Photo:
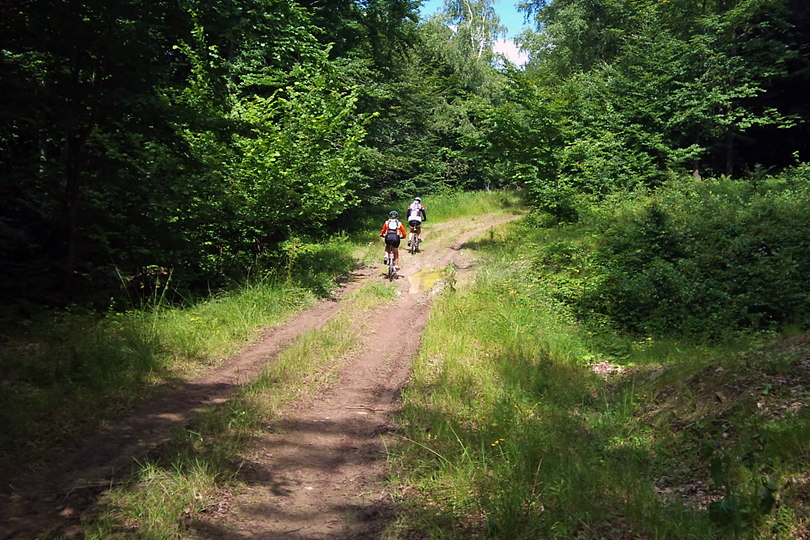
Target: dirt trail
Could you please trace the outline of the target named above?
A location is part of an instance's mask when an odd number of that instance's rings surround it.
[[[411,255],[401,250],[401,271],[395,285],[401,297],[382,313],[367,314],[362,346],[343,361],[338,382],[311,402],[296,404],[274,426],[273,432],[263,434],[239,476],[248,487],[239,494],[225,494],[216,512],[190,523],[190,538],[275,538],[298,539],[377,537],[390,511],[381,487],[385,472],[385,445],[392,430],[391,418],[398,405],[399,392],[408,379],[410,361],[418,350],[421,333],[428,319],[431,294],[417,274],[428,269],[440,269],[451,263],[462,269],[471,265],[471,255],[462,249],[465,243],[488,228],[517,217],[500,215],[461,220],[425,229],[422,253]],[[341,308],[341,299],[370,279],[383,279],[378,268],[356,271],[333,297],[301,313],[283,326],[265,334],[256,344],[233,360],[145,405],[130,417],[56,460],[47,472],[37,478],[26,478],[13,485],[0,487],[0,539],[32,538],[45,533],[81,537],[79,518],[115,480],[127,472],[135,459],[167,440],[173,428],[187,424],[196,412],[226,400],[236,387],[255,378],[284,347],[302,333],[325,324]]]

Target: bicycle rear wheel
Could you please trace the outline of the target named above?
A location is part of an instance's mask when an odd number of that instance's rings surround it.
[[[394,254],[392,249],[388,246],[386,247],[387,257],[387,279],[392,282],[395,271],[394,270]]]

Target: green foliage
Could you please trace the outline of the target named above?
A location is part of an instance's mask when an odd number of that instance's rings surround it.
[[[509,73],[508,82],[498,100],[493,102],[482,101],[475,110],[478,129],[465,136],[468,152],[485,162],[478,166],[488,185],[504,185],[529,186],[555,176],[557,171],[558,149],[560,142],[561,121],[554,107],[552,96],[545,92],[530,78],[518,72]]]
[[[492,4],[493,0],[445,0],[444,9],[442,15],[448,24],[455,27],[451,43],[466,56],[480,60],[491,60],[492,54],[491,47],[496,39],[504,34],[506,30],[501,24]]]
[[[810,219],[806,211],[809,193],[807,189],[808,168],[802,167],[775,177],[767,177],[754,182],[722,179],[673,183],[661,189],[653,196],[637,196],[611,205],[597,213],[596,222],[601,237],[593,258],[593,283],[578,301],[579,308],[606,314],[626,328],[644,332],[697,334],[716,336],[728,330],[764,328],[775,323],[781,324],[807,321],[808,296],[802,278],[810,269],[806,241]]]
[[[788,134],[806,129],[807,110],[796,102],[798,88],[807,83],[799,51],[808,48],[807,39],[795,37],[794,32],[807,27],[808,11],[783,0],[692,3],[688,2],[600,1],[565,0],[558,2],[528,1],[523,6],[537,18],[538,32],[525,34],[522,43],[530,50],[533,59],[527,71],[549,95],[563,119],[560,142],[556,155],[557,170],[540,178],[534,199],[550,211],[559,206],[546,186],[562,184],[600,198],[610,193],[657,186],[687,172],[738,175],[761,164],[780,167],[791,164],[793,151],[806,151],[805,138]]]

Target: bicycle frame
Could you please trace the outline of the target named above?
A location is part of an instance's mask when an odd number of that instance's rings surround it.
[[[415,230],[411,228],[409,234],[409,250],[411,254],[416,254],[419,250],[419,241],[418,236]]]
[[[392,281],[396,273],[395,266],[395,259],[394,254],[393,247],[389,245],[386,245],[387,263],[387,280]]]

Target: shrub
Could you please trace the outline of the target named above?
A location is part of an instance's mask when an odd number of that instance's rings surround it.
[[[722,178],[705,181],[690,179],[668,184],[652,195],[642,195],[614,203],[597,214],[596,224],[602,235],[591,262],[597,275],[589,289],[578,299],[579,309],[606,314],[628,329],[653,333],[693,333],[715,335],[729,329],[763,328],[772,324],[804,322],[810,312],[810,293],[804,280],[810,271],[810,167],[803,166],[773,177],[750,181]]]

